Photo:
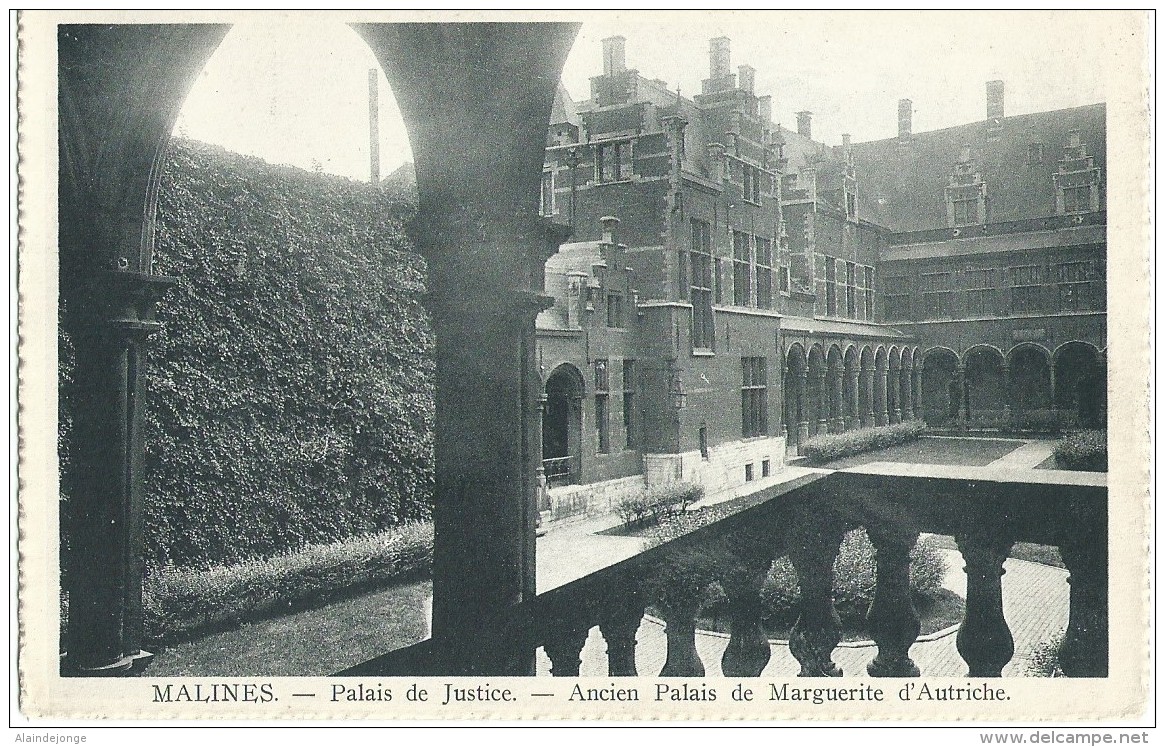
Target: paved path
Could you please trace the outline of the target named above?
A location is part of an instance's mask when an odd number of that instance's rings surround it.
[[[1003,671],[1004,676],[1025,676],[1029,657],[1039,644],[1050,640],[1068,624],[1068,588],[1066,572],[1060,569],[1010,558],[1004,565],[1003,593],[1004,613],[1015,641],[1015,655]],[[915,643],[910,654],[925,676],[961,677],[966,675],[966,666],[957,652],[955,630],[951,630],[936,639]],[[660,672],[666,658],[666,643],[662,622],[646,616],[638,630],[636,660],[639,674],[650,676]],[[834,660],[847,676],[865,676],[865,666],[876,656],[876,648],[870,643],[846,643],[834,651]],[[728,641],[727,635],[698,631],[697,648],[709,677],[721,677],[720,660]],[[604,642],[596,627],[591,633],[582,653],[581,676],[607,676]],[[761,676],[772,677],[794,677],[800,667],[788,650],[787,644],[773,642],[771,660]],[[959,552],[951,550],[941,550],[948,565],[945,587],[965,597],[965,577]],[[550,661],[540,648],[538,654],[538,674],[549,675]]]
[[[986,465],[989,468],[1028,469],[1033,469],[1052,455],[1057,442],[1045,440],[1034,440],[1027,442],[1022,446]]]

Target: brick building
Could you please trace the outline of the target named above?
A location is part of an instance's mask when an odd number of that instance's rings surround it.
[[[987,83],[987,120],[928,133],[912,133],[910,100],[899,102],[897,138],[829,146],[812,139],[812,113],[800,111],[794,131],[771,122],[771,97],[754,91],[755,70],[745,64],[731,71],[729,39],[711,39],[709,73],[700,94],[687,98],[627,67],[624,39],[604,40],[603,74],[591,79],[591,99],[576,103],[560,88],[548,132],[542,195],[542,214],[573,227],[573,238],[546,264],[546,288],[555,303],[538,317],[538,353],[545,391],[543,454],[552,509],[562,516],[604,502],[627,486],[679,479],[701,481],[714,496],[761,486],[806,437],[921,418],[938,427],[991,427],[1035,417],[1101,422],[1104,408],[1105,290],[1104,104],[1007,118],[1002,81]]]

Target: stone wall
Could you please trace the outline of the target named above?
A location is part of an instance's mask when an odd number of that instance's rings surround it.
[[[680,481],[699,483],[705,486],[705,498],[716,501],[725,500],[756,491],[773,483],[784,466],[785,438],[780,436],[736,441],[713,446],[708,451],[708,457],[704,458],[698,450],[674,454],[644,454],[645,475],[648,486]],[[767,475],[763,464],[768,461]],[[751,480],[747,474],[751,464]]]
[[[613,512],[619,500],[624,497],[644,489],[646,485],[642,474],[587,484],[570,485],[550,489],[547,493],[550,505],[551,519],[555,521],[566,519]]]

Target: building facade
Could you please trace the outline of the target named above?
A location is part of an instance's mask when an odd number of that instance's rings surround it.
[[[548,507],[557,516],[604,508],[629,487],[678,480],[701,481],[712,496],[726,497],[763,486],[808,437],[923,418],[933,426],[961,428],[1015,423],[1017,415],[1102,422],[1105,330],[1104,105],[1005,118],[1002,82],[988,83],[987,121],[934,132],[912,133],[910,101],[900,101],[898,138],[828,146],[812,138],[812,113],[800,112],[795,131],[771,122],[771,97],[755,94],[755,70],[745,64],[731,71],[729,39],[712,39],[703,91],[689,99],[627,67],[624,39],[605,39],[603,74],[591,79],[591,99],[576,104],[560,89],[548,132],[542,194],[542,214],[573,228],[573,238],[546,264],[546,289],[555,302],[538,317],[538,361],[545,390],[542,443]]]

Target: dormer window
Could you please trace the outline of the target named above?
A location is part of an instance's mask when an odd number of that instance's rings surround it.
[[[1056,214],[1077,214],[1100,211],[1100,169],[1094,166],[1094,159],[1089,155],[1078,131],[1070,131],[1067,136],[1060,161],[1058,171],[1053,177],[1056,190]]]
[[[959,161],[956,163],[948,185],[944,191],[947,206],[948,226],[953,227],[982,224],[986,222],[986,186],[972,158],[970,145],[964,145],[961,150]]]

